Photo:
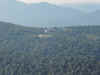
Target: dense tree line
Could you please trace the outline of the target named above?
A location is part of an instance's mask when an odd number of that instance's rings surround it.
[[[44,32],[44,29],[42,28],[33,28],[25,27],[14,25],[7,23],[2,23],[1,21],[0,26],[0,75],[100,75],[100,26],[85,26],[71,27],[53,28],[56,30],[52,31]],[[39,37],[37,36],[41,34],[42,35],[52,35],[52,37]]]

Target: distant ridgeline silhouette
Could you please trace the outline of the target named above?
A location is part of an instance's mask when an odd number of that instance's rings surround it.
[[[0,21],[4,21],[13,23],[18,24],[24,25],[27,26],[66,26],[73,25],[71,26],[76,25],[100,25],[100,20],[99,22],[100,17],[98,16],[100,16],[100,12],[99,10],[94,12],[88,13],[88,14],[74,8],[70,7],[60,6],[46,3],[42,2],[44,3],[36,3],[28,5],[21,2],[17,2],[14,0],[9,0],[11,1],[5,0],[1,0],[0,3]]]

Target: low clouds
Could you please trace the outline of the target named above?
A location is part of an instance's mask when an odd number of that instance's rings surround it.
[[[16,0],[18,1],[30,4],[31,3],[37,3],[42,2],[46,2],[54,4],[59,4],[72,3],[100,3],[100,0]]]

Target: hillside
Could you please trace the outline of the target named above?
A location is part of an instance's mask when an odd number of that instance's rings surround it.
[[[100,26],[83,26],[73,27],[55,28],[34,28],[24,27],[8,23],[0,22],[0,75],[99,75],[100,73],[100,30]]]

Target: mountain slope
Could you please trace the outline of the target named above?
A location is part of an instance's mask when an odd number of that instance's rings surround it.
[[[55,28],[45,29],[49,32],[44,32],[45,28],[34,28],[24,27],[8,23],[0,22],[0,69],[0,75],[42,75],[53,75],[51,74],[58,75],[70,75],[74,74],[79,75],[91,75],[95,74],[96,75],[100,74],[100,32],[100,26],[87,26],[69,27],[59,28]],[[53,29],[55,31],[49,31]]]

